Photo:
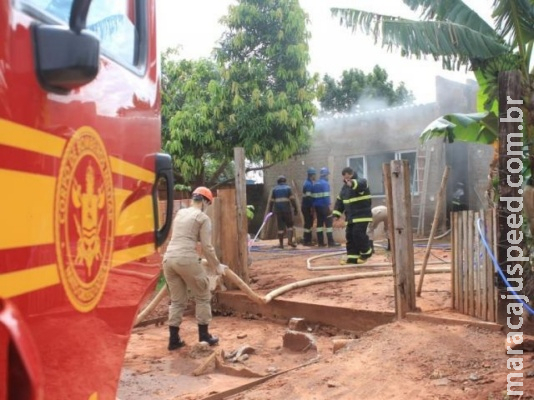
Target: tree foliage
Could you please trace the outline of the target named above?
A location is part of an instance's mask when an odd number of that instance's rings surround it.
[[[309,61],[308,39],[309,34],[306,28],[307,17],[297,0],[240,0],[238,4],[229,8],[229,14],[221,20],[227,28],[216,51],[216,57],[222,69],[223,84],[218,86],[214,97],[216,102],[215,111],[220,131],[224,132],[225,142],[230,148],[241,146],[250,160],[271,163],[285,160],[308,147],[313,124],[312,117],[317,113],[313,102],[316,97],[318,78],[309,74],[306,67]]]
[[[163,149],[172,156],[178,180],[182,183],[190,183],[194,186],[204,184],[216,174],[220,175],[229,163],[226,148],[225,138],[218,129],[218,121],[214,111],[212,90],[222,82],[218,66],[211,60],[206,59],[194,60],[184,60],[178,58],[178,51],[171,49],[162,55],[162,135]]]
[[[215,60],[180,60],[177,50],[166,51],[162,60],[162,117],[164,150],[172,155],[176,170],[182,183],[213,185],[232,176],[234,147],[243,147],[247,158],[253,162],[273,163],[285,160],[308,148],[313,124],[312,117],[318,113],[313,102],[317,96],[318,76],[310,76],[306,68],[309,61],[308,42],[309,35],[306,29],[306,17],[297,0],[240,0],[237,5],[229,7],[229,14],[222,20],[227,28],[220,41]]]
[[[322,94],[319,99],[321,107],[321,112],[327,113],[336,112],[362,111],[372,109],[382,108],[412,103],[414,99],[412,92],[408,90],[402,81],[396,88],[393,82],[389,81],[387,72],[377,65],[371,73],[366,74],[362,71],[358,69],[352,69],[343,71],[340,80],[337,81],[328,74],[323,77],[322,86]]]

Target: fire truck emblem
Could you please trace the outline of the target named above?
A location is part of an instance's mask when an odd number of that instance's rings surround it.
[[[114,227],[114,206],[112,174],[106,150],[98,134],[90,127],[83,127],[75,133],[66,146],[60,168],[56,190],[55,215],[55,237],[59,274],[67,295],[74,307],[81,312],[88,312],[95,308],[103,294],[112,262]]]

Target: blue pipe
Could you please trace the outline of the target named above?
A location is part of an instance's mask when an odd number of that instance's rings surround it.
[[[509,290],[508,291],[515,295],[517,300],[519,300],[525,307],[532,316],[534,314],[534,310],[521,298],[519,296],[515,290],[511,289],[511,286],[502,270],[499,265],[497,260],[495,256],[492,252],[481,229],[481,220],[480,217],[477,221],[477,228],[480,237],[483,243],[485,248],[493,262],[494,265],[497,271],[507,286]]]

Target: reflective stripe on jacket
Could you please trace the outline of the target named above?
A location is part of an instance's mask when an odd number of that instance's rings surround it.
[[[290,186],[286,184],[278,184],[273,188],[272,192],[271,201],[269,207],[269,211],[282,212],[291,212],[291,205],[293,205],[294,209],[297,209],[294,195]]]
[[[366,179],[360,178],[351,180],[352,184],[351,186],[344,184],[336,200],[336,201],[333,213],[334,216],[340,216],[345,212],[346,223],[351,224],[361,222],[372,222],[371,199],[370,191]]]
[[[317,181],[313,187],[312,191],[313,197],[313,205],[316,207],[330,206],[331,202],[330,195],[330,186],[327,180],[321,178]]]

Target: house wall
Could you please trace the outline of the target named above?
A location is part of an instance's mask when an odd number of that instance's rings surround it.
[[[379,153],[405,151],[417,151],[420,158],[424,159],[427,178],[425,197],[421,198],[422,192],[413,196],[412,205],[423,204],[424,226],[427,233],[433,218],[438,192],[447,158],[448,145],[441,139],[435,139],[422,145],[419,142],[419,135],[429,123],[444,114],[455,112],[476,112],[476,82],[463,83],[451,81],[438,77],[436,81],[437,102],[354,114],[348,114],[327,118],[320,118],[315,121],[315,130],[312,135],[312,145],[307,155],[296,156],[285,162],[277,164],[267,169],[264,176],[265,190],[265,201],[279,174],[284,176],[297,190],[297,194],[300,199],[302,185],[307,176],[306,172],[308,168],[313,166],[318,170],[322,167],[329,167],[332,193],[333,201],[342,187],[341,170],[348,165],[348,158],[356,156],[371,156]],[[483,192],[484,180],[487,176],[487,170],[491,157],[491,146],[462,143],[455,143],[454,146],[466,146],[466,166],[450,165],[456,175],[460,173],[468,177],[470,205],[474,208],[481,206],[475,201]],[[373,206],[384,203],[384,196],[373,196]],[[418,217],[420,211],[414,207],[413,214]],[[417,217],[413,222],[417,227]]]

